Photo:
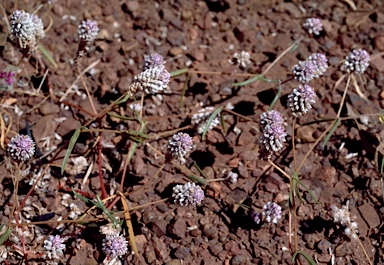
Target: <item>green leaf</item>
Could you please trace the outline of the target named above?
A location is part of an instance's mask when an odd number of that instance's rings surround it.
[[[206,175],[205,174],[202,170],[197,164],[195,160],[194,162],[194,165],[201,175],[206,179],[207,179]]]
[[[118,105],[124,103],[129,99],[131,95],[129,93],[125,93],[127,94],[123,97],[125,98],[123,98],[119,101],[115,102],[115,105]]]
[[[302,186],[304,187],[304,188],[310,195],[317,204],[320,204],[316,198],[315,197],[311,190],[308,189],[306,185],[299,180],[298,179],[298,183]]]
[[[340,119],[337,119],[333,126],[326,137],[325,138],[323,144],[324,145],[326,145],[329,140],[333,134],[340,123]]]
[[[224,115],[220,115],[220,122],[223,129],[223,134],[226,135],[227,133],[226,127],[225,126]]]
[[[185,68],[181,69],[174,71],[170,73],[170,77],[173,78],[173,77],[187,73],[189,71],[188,68]]]
[[[258,80],[259,80],[270,83],[279,83],[279,80],[268,79],[263,77],[262,75],[258,75],[254,77],[244,81],[243,82],[233,83],[232,86],[237,87],[244,86],[252,83]]]
[[[279,85],[277,94],[276,95],[274,99],[271,103],[269,109],[270,110],[272,110],[275,105],[277,102],[280,96],[282,91],[282,87]]]
[[[298,255],[302,255],[311,265],[317,265],[315,261],[305,253],[301,251],[297,251],[293,254],[292,259],[293,264],[297,258]]]
[[[40,44],[39,45],[39,49],[41,52],[54,67],[56,68],[58,67],[55,61],[49,52]]]
[[[82,127],[78,128],[77,128],[74,133],[70,140],[68,147],[68,149],[63,160],[61,168],[61,174],[65,173],[64,172],[65,167],[70,156],[74,147],[81,132],[82,128]]]
[[[118,225],[118,221],[117,220],[105,206],[104,204],[98,195],[96,195],[96,197],[99,207],[106,215],[111,221],[112,223],[116,225],[117,223]]]
[[[0,246],[7,240],[10,235],[12,231],[12,229],[11,228],[7,228],[5,232],[0,236]],[[2,230],[4,226],[5,225],[1,225],[0,227],[0,231],[2,231]]]
[[[74,188],[72,188],[72,191],[76,197],[83,201],[87,204],[92,203],[94,204],[95,203],[91,200],[81,195],[74,190]]]
[[[206,184],[206,180],[200,177],[193,175],[187,175],[189,176],[186,176],[195,182],[197,182],[204,185]]]
[[[112,117],[113,117],[124,120],[136,120],[138,119],[134,118],[118,115],[117,114],[110,112],[107,113],[107,114]]]
[[[220,107],[214,111],[208,120],[204,129],[204,131],[202,135],[202,140],[205,140],[205,136],[211,124],[216,116],[222,111],[222,107]]]

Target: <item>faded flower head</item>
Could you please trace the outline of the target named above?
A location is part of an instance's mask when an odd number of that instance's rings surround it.
[[[288,95],[288,106],[292,109],[292,113],[295,117],[300,116],[308,112],[308,110],[312,108],[311,104],[315,103],[316,94],[313,89],[313,88],[306,84],[302,85],[300,83],[299,87],[295,88],[294,89],[291,94]]]
[[[31,17],[34,24],[34,31],[36,39],[41,39],[45,37],[44,26],[42,21],[37,15],[33,15],[32,13]]]
[[[11,32],[11,39],[19,44],[22,49],[29,47],[32,47],[36,45],[36,33],[35,24],[32,15],[24,11],[20,10],[15,10],[11,16],[10,20]]]
[[[250,58],[250,54],[249,53],[245,51],[241,51],[240,53],[236,53],[234,54],[232,59],[228,61],[232,64],[234,64],[242,68],[246,68],[247,66],[251,64]]]
[[[67,163],[65,167],[65,172],[70,175],[73,176],[75,176],[82,173],[84,169],[88,166],[88,163],[85,157],[83,156],[78,156],[80,157],[71,158],[70,161],[71,159],[70,163]]]
[[[265,112],[260,115],[260,122],[259,124],[261,132],[267,125],[275,124],[279,124],[282,125],[284,121],[284,120],[280,112],[274,110],[270,110]]]
[[[108,223],[108,224],[101,226],[100,227],[100,233],[106,235],[119,234],[121,231],[122,230],[120,226],[112,223]]]
[[[276,224],[277,222],[281,217],[282,211],[281,207],[277,204],[273,202],[269,202],[263,206],[263,210],[262,214],[265,219],[265,221],[271,223],[271,222]]]
[[[326,71],[328,67],[328,60],[324,54],[318,53],[314,53],[307,58],[306,61],[311,62],[315,67],[315,74],[314,74],[316,78],[324,74]]]
[[[128,242],[126,241],[125,237],[116,233],[114,234],[108,234],[104,240],[103,238],[102,247],[102,248],[105,254],[109,257],[113,259],[114,258],[122,256],[126,254],[128,250],[128,245],[127,247]]]
[[[193,139],[186,133],[180,132],[178,133],[173,135],[171,139],[169,141],[167,145],[167,156],[170,159],[176,158],[177,159],[182,163],[186,162],[185,161],[185,157],[189,151],[190,152],[193,148]]]
[[[65,249],[64,239],[63,239],[58,235],[54,236],[50,235],[44,242],[45,256],[46,254],[47,259],[60,259],[62,255],[63,257],[63,252]]]
[[[188,206],[190,203],[193,207],[194,206],[200,205],[205,196],[204,195],[204,191],[201,189],[202,188],[194,183],[189,182],[183,185],[177,185],[173,188],[173,192],[172,197],[174,197],[174,202],[177,203],[182,206]]]
[[[203,133],[208,121],[210,117],[214,111],[214,107],[209,106],[199,110],[198,111],[197,113],[193,114],[191,118],[191,122],[193,125],[197,125],[197,130],[199,134]],[[211,130],[220,124],[220,115],[219,113],[212,121],[207,131]]]
[[[143,91],[148,94],[156,94],[167,88],[168,84],[170,81],[170,75],[163,65],[159,65],[161,66],[156,66],[148,69],[142,72],[138,75],[134,77],[134,81],[129,88],[130,92],[134,94],[139,91]]]
[[[303,25],[303,26],[310,34],[319,35],[320,33],[323,29],[323,27],[320,19],[316,18],[308,18],[304,24]]]
[[[305,60],[307,61],[299,61],[299,63],[295,65],[294,66],[292,71],[295,79],[302,83],[307,83],[316,77],[316,67],[311,61]]]
[[[238,175],[238,174],[232,171],[230,171],[227,176],[226,180],[232,183],[237,183]]]
[[[365,72],[365,71],[369,65],[370,57],[367,51],[363,49],[356,49],[358,50],[353,50],[346,58],[344,64],[344,68],[345,68],[347,72],[355,72],[360,74]]]
[[[357,223],[355,221],[351,221],[349,209],[349,201],[347,201],[346,205],[344,205],[339,209],[336,205],[332,205],[331,207],[332,211],[332,216],[333,218],[335,223],[339,223],[345,227],[344,233],[351,237],[356,239],[358,231],[357,227]]]
[[[19,134],[14,137],[13,137],[8,145],[8,149],[7,150],[12,158],[15,160],[20,161],[25,161],[29,159],[34,155],[35,151],[35,144],[31,137],[27,135],[21,135]]]
[[[157,53],[156,53],[149,55],[145,55],[144,58],[144,70],[146,70],[153,67],[158,66],[162,66],[166,63],[164,59],[164,57]]]
[[[256,224],[260,224],[262,220],[261,221],[262,215],[261,213],[251,212],[251,217],[254,221]]]
[[[81,41],[88,42],[88,43],[94,41],[98,35],[99,29],[97,25],[97,22],[92,20],[85,20],[87,21],[82,21],[81,23],[78,27],[78,35]]]

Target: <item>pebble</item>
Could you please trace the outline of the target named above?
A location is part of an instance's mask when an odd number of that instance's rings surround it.
[[[184,218],[179,217],[175,222],[168,227],[168,231],[173,235],[179,238],[184,238],[187,229],[187,225],[185,220],[184,219]]]
[[[384,36],[379,36],[375,37],[374,42],[376,50],[377,48],[380,51],[384,51]]]
[[[147,250],[144,254],[144,257],[147,263],[149,264],[155,261],[156,259],[156,255],[154,251],[152,250],[148,251]]]
[[[60,112],[60,108],[57,104],[53,104],[49,102],[47,102],[42,105],[41,105],[40,109],[40,113],[43,115],[56,114]]]
[[[238,255],[234,257],[231,261],[231,265],[239,265],[246,264],[247,260],[247,259],[245,255]]]
[[[321,239],[317,245],[317,248],[321,250],[322,252],[322,254],[324,254],[328,253],[328,249],[330,248],[332,244],[327,240],[326,239],[322,239],[322,241]]]
[[[218,237],[218,229],[213,225],[209,223],[204,225],[203,226],[203,234],[210,240],[214,239]]]
[[[371,229],[374,228],[378,227],[380,224],[380,218],[374,207],[371,204],[367,203],[358,207],[358,209],[361,214],[363,218]]]
[[[184,246],[180,246],[174,253],[174,256],[179,259],[182,260],[190,253],[190,248]]]
[[[169,50],[169,54],[172,56],[176,56],[182,54],[183,52],[182,48],[178,47],[173,47]]]

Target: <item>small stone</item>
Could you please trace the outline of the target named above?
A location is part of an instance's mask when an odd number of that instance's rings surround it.
[[[226,243],[224,247],[230,255],[235,256],[240,254],[241,252],[240,248],[239,247],[235,241],[231,240],[230,241]]]
[[[380,218],[374,207],[371,204],[367,203],[358,207],[358,209],[363,218],[371,229],[374,228],[378,227],[380,224]]]
[[[144,254],[144,257],[147,263],[150,264],[156,260],[156,255],[154,251],[152,250],[148,251],[147,250]]]
[[[336,247],[335,252],[335,256],[338,257],[343,257],[345,256],[353,253],[353,249],[352,251],[350,244],[347,242],[342,242],[341,244]]]
[[[216,256],[223,250],[223,246],[220,244],[215,244],[217,245],[210,246],[209,249],[212,254],[212,255]]]
[[[186,21],[190,19],[193,15],[193,13],[191,11],[187,10],[183,10],[181,14],[183,20]]]
[[[374,42],[376,50],[377,48],[380,51],[384,51],[384,36],[379,36],[375,37]]]
[[[231,265],[238,265],[247,264],[247,259],[245,255],[238,255],[234,257],[231,261]]]
[[[160,237],[166,234],[166,223],[163,221],[157,220],[153,222],[152,221],[152,225],[151,230],[159,237]]]
[[[216,226],[213,225],[209,223],[204,225],[202,230],[203,230],[204,235],[210,240],[214,239],[218,237],[218,228],[217,230]]]
[[[184,219],[184,218],[179,217],[175,222],[168,227],[168,231],[173,235],[179,238],[184,238],[187,230],[187,225],[185,220]]]
[[[322,252],[322,254],[324,254],[328,253],[328,251],[332,244],[327,240],[326,239],[322,239],[322,241],[321,239],[317,245],[317,248],[321,250]]]
[[[146,211],[145,211],[142,216],[142,219],[145,224],[147,224],[152,221],[152,220],[156,218],[156,215],[154,211],[150,210]]]
[[[172,56],[176,56],[182,54],[183,52],[182,48],[178,47],[173,47],[169,50],[169,54]]]
[[[190,253],[190,248],[183,246],[181,246],[175,251],[174,256],[179,259],[182,260]]]
[[[42,115],[56,114],[60,112],[60,108],[57,104],[53,104],[49,102],[45,102],[40,108],[40,111]]]

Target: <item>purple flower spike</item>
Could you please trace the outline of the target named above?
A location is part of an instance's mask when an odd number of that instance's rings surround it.
[[[365,72],[365,71],[369,65],[370,57],[367,51],[363,49],[356,49],[358,50],[353,50],[346,58],[344,64],[344,66],[347,72],[355,72],[360,74]]]
[[[277,222],[281,217],[282,211],[281,207],[277,204],[273,202],[269,202],[263,206],[263,210],[262,214],[265,219],[265,221],[271,223],[271,222],[276,224]]]
[[[50,235],[44,242],[44,246],[46,258],[50,260],[54,260],[61,259],[62,255],[63,257],[63,252],[65,249],[64,239],[63,239],[58,235],[54,236]]]
[[[306,61],[311,62],[315,67],[315,77],[317,78],[325,73],[328,67],[328,60],[324,54],[318,53],[314,53],[308,57]]]
[[[190,152],[193,148],[193,142],[192,137],[191,137],[186,133],[180,132],[172,136],[167,145],[167,154],[166,156],[170,159],[176,158],[177,159],[183,164],[185,161],[185,157],[189,151]]]
[[[304,24],[303,25],[303,26],[310,34],[319,35],[320,33],[323,29],[322,23],[321,23],[320,19],[316,18],[308,18]]]
[[[204,191],[201,189],[202,188],[194,183],[189,182],[183,185],[177,185],[173,188],[173,192],[172,197],[175,197],[174,202],[179,204],[181,206],[187,206],[190,204],[193,206],[197,206],[201,204],[201,201],[205,198]]]
[[[122,256],[126,254],[128,250],[127,244],[128,244],[124,236],[114,233],[115,234],[111,234],[107,235],[105,239],[103,239],[102,246],[102,248],[105,254],[109,257],[113,259],[114,258]]]
[[[292,72],[293,72],[294,76],[295,79],[304,84],[307,83],[313,79],[316,75],[316,67],[312,62],[308,61],[300,61],[298,64],[294,65]]]
[[[285,141],[286,133],[283,124],[283,118],[281,114],[275,110],[271,110],[261,114],[260,119],[260,128],[261,136],[259,141],[260,145],[260,149],[259,151],[261,159],[268,159],[272,156],[273,152],[277,152],[283,148],[283,144],[286,140]]]
[[[35,151],[35,144],[31,137],[27,135],[15,135],[17,136],[13,137],[8,145],[8,149],[7,149],[10,155],[14,160],[19,161],[25,161],[29,159],[34,155]]]
[[[162,66],[166,63],[164,59],[160,54],[156,53],[149,55],[145,55],[144,58],[144,70],[146,70],[153,67],[158,66]]]
[[[267,125],[276,124],[283,124],[284,120],[280,112],[274,110],[270,110],[270,111],[265,112],[260,115],[260,128],[261,132]]]
[[[311,104],[315,103],[316,94],[313,89],[313,88],[308,85],[299,85],[299,87],[294,89],[292,93],[288,95],[288,105],[291,109],[294,116],[300,116],[308,112],[308,110],[312,108]]]
[[[138,75],[134,77],[134,82],[130,85],[129,89],[132,94],[134,94],[139,91],[143,91],[147,94],[156,94],[167,88],[168,84],[170,81],[170,74],[163,65],[159,66],[156,66],[148,69],[142,72]]]
[[[85,20],[87,21],[82,21],[82,22],[78,27],[78,35],[81,41],[87,42],[88,43],[94,41],[98,35],[99,29],[96,22],[92,20]]]

